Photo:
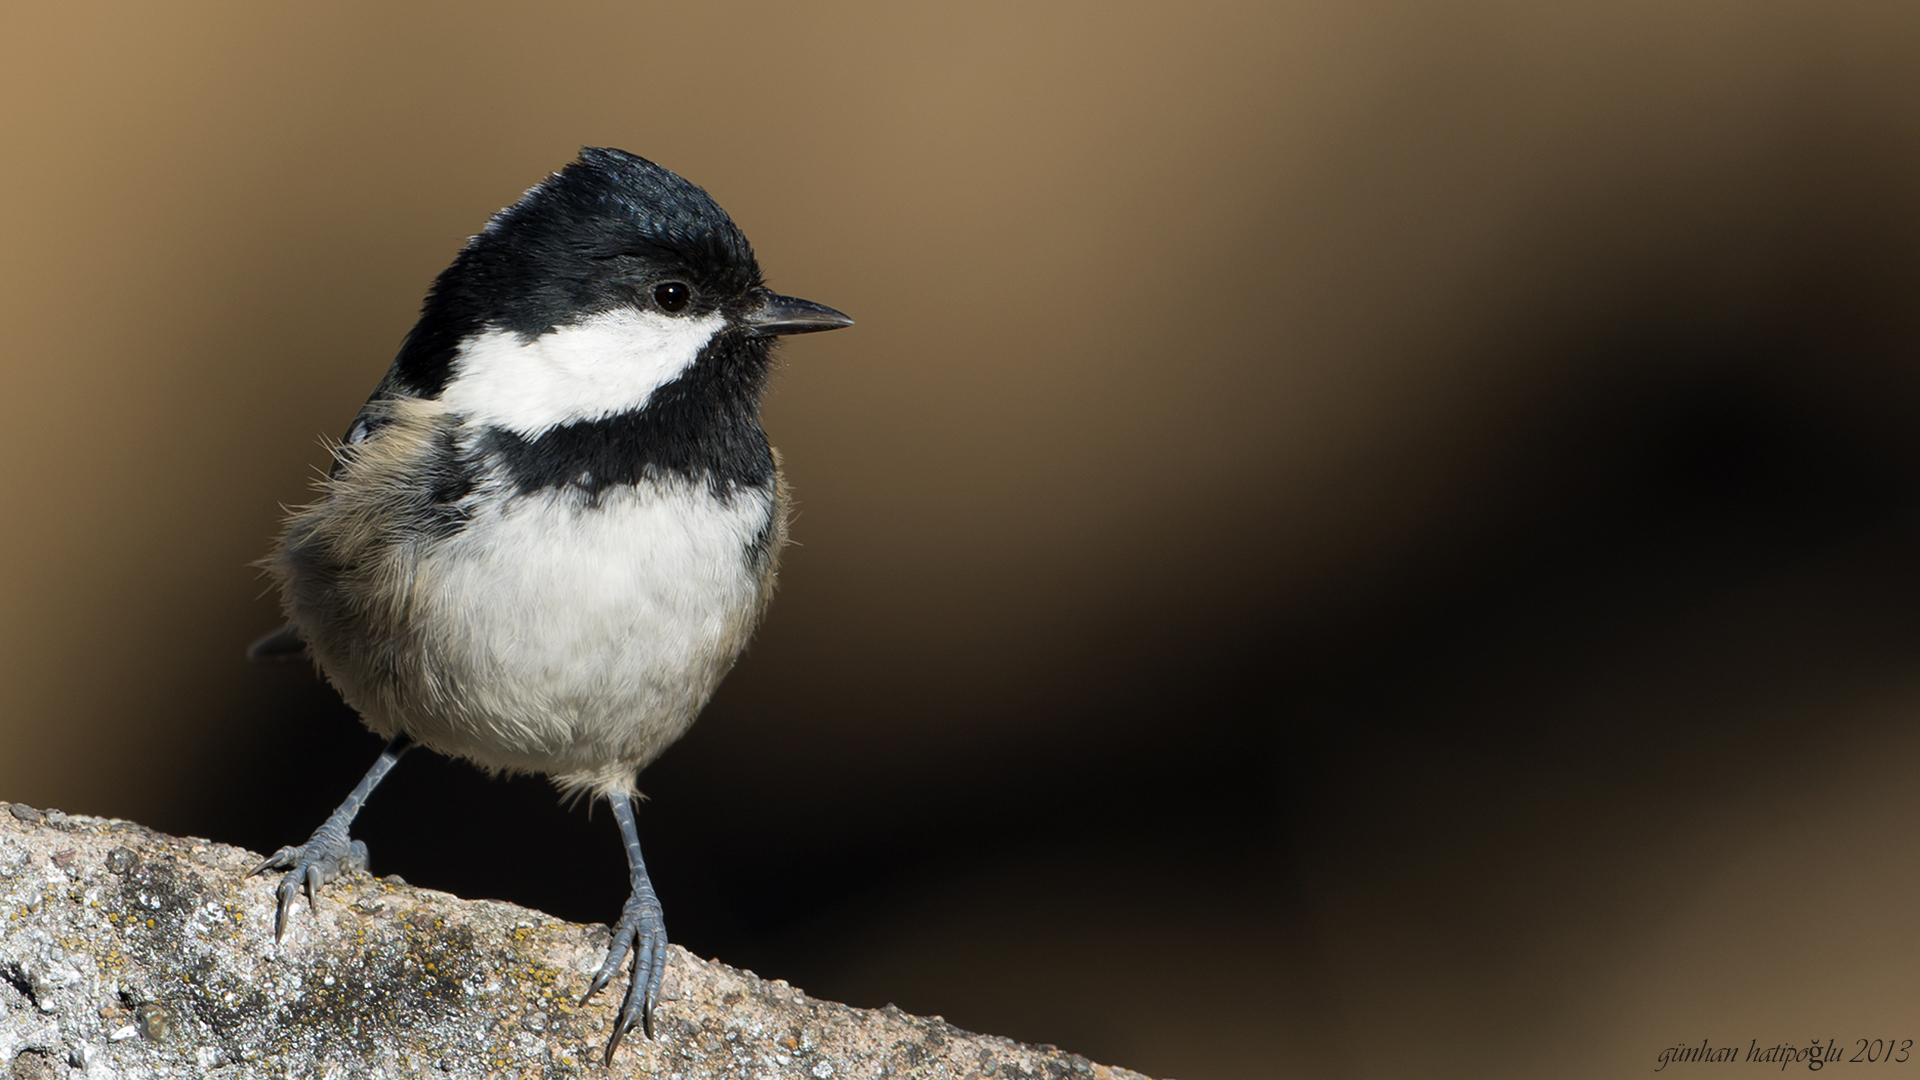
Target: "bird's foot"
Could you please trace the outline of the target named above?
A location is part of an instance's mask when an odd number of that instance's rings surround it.
[[[660,905],[649,882],[644,877],[634,882],[633,891],[614,930],[607,955],[585,996],[589,998],[616,976],[629,951],[635,952],[628,988],[607,1046],[605,1059],[609,1064],[622,1038],[638,1021],[647,1037],[653,1037],[653,1017],[665,971],[667,938]]]
[[[330,819],[316,830],[305,844],[283,847],[252,870],[249,877],[274,869],[287,870],[277,888],[278,900],[275,924],[276,942],[283,936],[292,906],[304,886],[311,911],[315,909],[315,894],[323,885],[349,872],[365,871],[369,865],[367,848],[363,842],[349,839],[346,823]]]

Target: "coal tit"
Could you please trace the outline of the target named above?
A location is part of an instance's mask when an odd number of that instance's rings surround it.
[[[626,844],[632,890],[588,995],[600,990],[634,953],[626,996],[606,1049],[607,1060],[636,1021],[649,1033],[664,970],[666,938],[661,909],[643,862],[633,819],[636,773],[687,731],[748,640],[769,603],[787,530],[788,493],[759,417],[775,337],[850,326],[839,311],[768,291],[746,237],[706,192],[658,165],[621,150],[590,148],[492,219],[435,281],[393,364],[338,446],[318,501],[293,511],[266,568],[279,585],[288,626],[253,645],[255,660],[308,655],[371,729],[392,741],[347,801],[303,844],[283,848],[253,871],[286,870],[277,890],[276,935],[283,933],[296,897],[366,863],[366,848],[347,829],[366,798],[407,749],[417,744],[497,773],[544,773],[564,792],[608,800]]]

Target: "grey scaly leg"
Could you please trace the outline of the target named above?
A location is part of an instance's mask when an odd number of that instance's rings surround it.
[[[279,899],[275,924],[276,942],[282,937],[294,901],[304,884],[311,911],[315,909],[315,894],[322,885],[350,871],[364,871],[369,864],[365,842],[349,840],[348,830],[351,823],[371,793],[412,744],[404,735],[393,740],[339,808],[316,830],[305,844],[283,847],[248,873],[250,877],[271,869],[288,869],[277,889]]]
[[[661,909],[642,858],[631,799],[623,795],[609,799],[624,840],[631,874],[631,890],[604,961],[585,996],[589,998],[612,979],[629,951],[638,946],[625,999],[608,1043],[605,1059],[608,1064],[622,1039],[638,1019],[647,1037],[653,1037],[653,1016],[664,974],[667,941]]]

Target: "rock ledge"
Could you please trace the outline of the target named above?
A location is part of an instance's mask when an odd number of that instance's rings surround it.
[[[958,1080],[1145,1080],[1058,1050],[965,1032],[941,1020],[814,1000],[795,988],[671,948],[654,1042],[631,1033],[608,1070],[598,1064],[619,995],[608,992],[578,1004],[608,939],[606,926],[583,926],[503,903],[465,900],[387,879],[349,878],[333,883],[321,897],[318,917],[299,910],[281,944],[272,940],[272,877],[242,878],[261,857],[231,846],[166,836],[131,823],[0,803],[0,1063],[12,1079],[141,1077],[658,1077],[673,1080],[716,1078],[952,1077]]]

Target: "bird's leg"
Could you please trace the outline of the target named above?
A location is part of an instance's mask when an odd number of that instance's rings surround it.
[[[588,998],[605,986],[617,973],[628,952],[637,949],[626,994],[604,1056],[609,1064],[620,1041],[638,1020],[649,1039],[653,1036],[653,1016],[665,970],[667,941],[661,908],[643,861],[630,796],[620,794],[609,799],[625,844],[631,875],[631,893],[614,931],[607,956],[586,993]]]
[[[350,840],[348,832],[351,823],[371,793],[412,744],[404,735],[393,740],[348,797],[303,845],[283,847],[248,873],[249,877],[274,868],[288,871],[277,888],[278,902],[275,924],[276,942],[283,936],[292,905],[304,886],[311,911],[315,908],[315,894],[321,886],[345,873],[368,868],[368,853],[364,842]]]

